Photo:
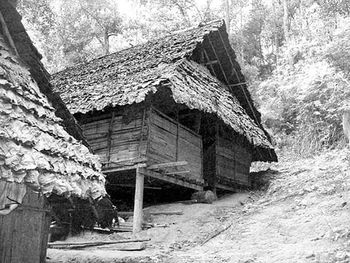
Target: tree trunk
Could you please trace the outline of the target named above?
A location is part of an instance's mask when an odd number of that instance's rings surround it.
[[[110,53],[109,37],[108,28],[105,28],[104,31],[104,42],[103,46],[104,50],[104,55],[109,55]]]
[[[283,26],[285,41],[287,44],[289,41],[289,28],[290,30],[289,19],[288,2],[288,0],[283,0]]]
[[[228,35],[230,35],[230,4],[229,0],[224,0],[225,2],[225,21]]]
[[[277,21],[276,6],[275,0],[273,0],[273,4],[274,22],[274,33],[273,31],[274,38],[275,54],[275,62],[276,68],[278,65],[278,55],[279,51],[278,34],[277,25]]]

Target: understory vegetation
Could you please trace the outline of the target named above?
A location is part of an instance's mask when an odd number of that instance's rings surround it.
[[[105,55],[187,27],[196,26],[201,22],[220,18],[225,19],[231,43],[239,60],[254,99],[262,115],[264,124],[272,135],[275,145],[281,155],[309,156],[321,151],[346,146],[341,126],[341,115],[343,110],[349,107],[350,93],[350,3],[346,0],[252,0],[248,1],[238,0],[168,0],[160,1],[138,0],[102,0],[98,1],[90,0],[19,0],[19,6],[25,23],[35,43],[44,57],[45,66],[53,73],[78,63],[82,63],[99,56]]]

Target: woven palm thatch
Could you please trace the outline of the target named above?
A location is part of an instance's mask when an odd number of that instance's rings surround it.
[[[87,147],[67,132],[63,125],[63,120],[56,116],[56,110],[48,98],[41,90],[29,70],[16,50],[10,33],[7,29],[7,23],[2,19],[0,33],[0,157],[0,208],[4,206],[8,194],[13,194],[23,197],[23,185],[28,186],[47,195],[54,193],[67,196],[72,195],[85,198],[90,197],[95,198],[106,195],[104,185],[105,179],[101,172],[101,166],[96,156],[92,155]],[[2,1],[0,7],[6,2]],[[4,9],[0,9],[0,15]]]

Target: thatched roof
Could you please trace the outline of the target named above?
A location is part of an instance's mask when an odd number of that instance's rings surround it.
[[[95,198],[105,194],[104,177],[100,171],[101,166],[96,157],[89,152],[88,148],[78,141],[65,130],[61,124],[62,120],[55,115],[56,110],[52,105],[48,98],[41,90],[27,67],[11,46],[11,36],[3,29],[8,25],[3,23],[0,32],[0,154],[0,182],[6,182],[12,185],[26,185],[45,194],[55,193],[61,195],[75,195],[81,197],[90,197]],[[5,2],[1,1],[0,8]],[[4,11],[0,9],[0,15]]]
[[[29,66],[29,70],[32,76],[38,84],[41,92],[47,96],[50,102],[56,110],[55,115],[62,119],[64,128],[73,136],[78,140],[82,140],[85,145],[87,145],[81,130],[75,119],[71,114],[62,100],[59,95],[54,92],[49,81],[50,75],[44,67],[41,61],[42,56],[34,46],[21,21],[21,17],[14,7],[16,0],[0,0],[0,10],[5,21],[9,32],[12,38],[19,56],[24,63]]]
[[[260,121],[260,115],[255,108],[246,87],[242,85],[239,89],[233,90],[223,85],[223,72],[210,72],[200,65],[200,49],[204,48],[211,34],[220,32],[228,42],[224,23],[220,20],[205,25],[180,32],[106,56],[93,60],[89,62],[63,71],[53,75],[52,82],[69,109],[73,114],[100,111],[111,106],[124,105],[143,102],[149,92],[155,92],[162,86],[170,85],[174,100],[179,103],[184,103],[188,108],[196,109],[215,114],[240,135],[244,135],[251,144],[265,152],[262,156],[255,158],[260,160],[275,161],[277,159],[267,134],[261,126]],[[218,52],[226,64],[221,67],[225,71],[233,70],[238,74],[230,74],[231,79],[225,78],[226,84],[236,83],[244,80],[232,49],[229,49],[231,63],[227,62],[227,53]],[[228,50],[223,41],[217,44],[221,50]],[[217,73],[217,78],[211,74]],[[227,71],[224,76],[229,75]]]

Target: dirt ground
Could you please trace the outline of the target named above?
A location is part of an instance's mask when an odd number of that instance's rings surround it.
[[[49,262],[167,262],[171,263],[196,262],[268,263],[275,262],[283,263],[304,262],[350,262],[350,194],[350,153],[346,150],[327,152],[315,158],[293,161],[283,161],[270,167],[269,171],[260,176],[260,182],[270,182],[261,190],[233,194],[220,199],[212,204],[194,204],[188,205],[176,203],[152,207],[148,211],[182,211],[183,215],[151,216],[150,222],[170,225],[164,228],[157,227],[142,231],[137,237],[152,239],[146,243],[146,250],[134,252],[116,251],[112,245],[101,247],[92,247],[80,250],[68,250],[48,249]],[[108,235],[86,233],[67,241],[90,240],[107,240],[131,238],[131,234],[127,233]]]

